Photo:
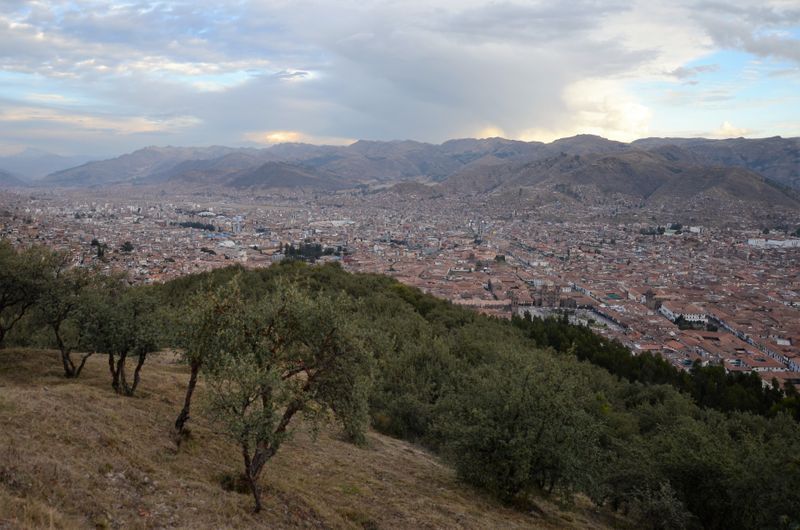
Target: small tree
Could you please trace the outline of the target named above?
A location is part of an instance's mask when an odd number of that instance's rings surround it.
[[[290,423],[297,413],[303,413],[315,427],[333,411],[352,437],[362,433],[368,417],[367,397],[372,376],[372,362],[352,315],[348,318],[349,305],[346,299],[318,296],[315,300],[293,288],[280,288],[256,303],[246,303],[235,286],[226,296],[214,342],[216,351],[205,359],[204,369],[209,387],[208,410],[222,432],[233,438],[240,447],[244,466],[244,477],[254,498],[256,513],[262,508],[258,480],[265,465],[276,453],[289,434]]]
[[[65,376],[69,378],[78,377],[91,353],[84,353],[77,365],[72,356],[72,351],[84,345],[84,333],[87,329],[86,322],[90,315],[90,288],[97,279],[84,269],[66,269],[66,259],[62,258],[53,276],[48,279],[42,291],[34,313],[35,320],[42,324],[52,332],[55,343],[60,352]]]
[[[638,489],[634,495],[634,510],[636,522],[643,528],[650,528],[654,530],[678,530],[688,527],[690,520],[690,515],[676,495],[675,491],[668,482],[663,482],[655,489]]]
[[[9,331],[34,307],[40,297],[48,278],[57,264],[57,256],[43,247],[34,247],[16,251],[7,240],[0,240],[0,346]]]
[[[204,363],[220,353],[225,344],[219,342],[224,339],[224,329],[232,323],[227,319],[236,316],[236,307],[230,305],[239,299],[233,286],[229,285],[213,290],[209,283],[196,295],[189,299],[186,305],[187,311],[175,316],[177,330],[176,343],[182,350],[183,360],[190,366],[190,377],[187,385],[183,406],[174,424],[178,437],[178,443],[188,432],[186,425],[190,417],[191,405],[201,369]]]
[[[140,382],[140,375],[148,353],[158,349],[159,330],[160,326],[155,298],[147,287],[133,287],[109,292],[94,302],[91,321],[87,323],[88,336],[86,341],[93,351],[108,353],[109,370],[112,378],[112,388],[118,393],[128,396],[133,396]],[[127,381],[126,362],[129,355],[137,358],[132,382]]]

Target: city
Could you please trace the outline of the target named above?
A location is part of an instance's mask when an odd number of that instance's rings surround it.
[[[683,218],[659,210],[614,203],[569,210],[558,202],[536,206],[520,203],[516,208],[494,201],[420,196],[391,190],[376,193],[342,192],[332,194],[276,192],[253,197],[245,193],[170,195],[168,199],[147,188],[130,187],[118,190],[6,193],[0,195],[0,235],[21,245],[42,244],[69,252],[77,265],[124,271],[134,283],[162,282],[182,275],[237,264],[250,268],[265,267],[283,259],[308,259],[321,262],[338,261],[346,270],[384,274],[436,296],[502,318],[525,313],[542,317],[568,310],[571,320],[621,342],[635,354],[644,351],[660,355],[681,369],[689,369],[695,361],[725,366],[726,371],[756,372],[766,384],[800,383],[800,280],[798,240],[787,231],[770,231],[746,215],[717,216],[705,224],[687,213]],[[303,245],[317,252],[299,253]],[[286,256],[289,245],[299,255]]]
[[[539,0],[192,0],[2,0],[0,14],[0,528],[421,530],[563,529],[724,530],[800,529],[800,0],[578,0],[570,3]]]

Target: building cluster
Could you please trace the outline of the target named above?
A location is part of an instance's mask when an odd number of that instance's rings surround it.
[[[762,237],[761,224],[740,211],[727,217],[717,204],[714,219],[672,218],[677,214],[619,201],[600,202],[580,208],[556,202],[543,203],[426,197],[391,192],[371,193],[242,195],[160,194],[139,187],[109,193],[102,190],[18,195],[0,192],[0,236],[20,245],[39,243],[71,253],[77,265],[125,271],[134,282],[159,282],[183,275],[238,263],[248,267],[264,267],[291,256],[296,259],[302,246],[314,245],[316,261],[339,261],[347,270],[384,274],[460,305],[498,316],[529,313],[540,317],[567,310],[571,318],[627,345],[634,352],[655,352],[685,370],[696,361],[722,365],[729,371],[755,371],[767,382],[800,381],[800,243],[790,235]]]

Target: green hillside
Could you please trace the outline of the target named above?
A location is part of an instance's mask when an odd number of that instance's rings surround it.
[[[127,515],[140,497],[144,512],[178,513],[181,521],[215,521],[189,492],[196,483],[204,503],[227,503],[222,515],[233,524],[340,526],[350,520],[367,527],[465,526],[469,527],[630,525],[640,528],[795,528],[800,522],[800,431],[797,394],[792,389],[764,388],[751,377],[730,376],[712,366],[681,373],[656,356],[632,356],[623,347],[559,320],[497,320],[465,310],[379,275],[349,274],[335,265],[314,267],[295,262],[249,271],[235,267],[146,287],[129,287],[124,280],[61,267],[58,257],[38,248],[19,253],[0,244],[2,267],[0,326],[7,346],[59,348],[53,358],[17,349],[0,357],[1,411],[8,453],[32,451],[31,463],[16,456],[0,472],[6,508],[17,519],[52,509],[66,521],[99,513],[112,520],[120,505]],[[200,379],[186,422],[177,433],[171,425],[181,408],[188,370],[155,351],[174,348]],[[73,490],[50,491],[73,467],[88,491],[104,492],[96,507],[84,511]],[[126,502],[106,497],[109,482],[128,468],[139,484],[125,486]],[[167,492],[145,496],[156,472]],[[350,495],[367,497],[342,513],[342,499]],[[264,505],[258,515],[248,514],[259,496]],[[95,352],[81,372],[81,352]],[[158,507],[162,494],[174,499],[168,508]],[[391,460],[407,452],[414,461]],[[222,484],[243,494],[223,494]],[[315,444],[306,436],[321,432]],[[450,480],[436,491],[436,480]]]

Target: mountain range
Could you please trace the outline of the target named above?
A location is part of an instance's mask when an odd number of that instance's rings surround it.
[[[798,194],[756,172],[737,166],[711,166],[698,163],[697,157],[674,146],[663,146],[650,151],[631,149],[615,153],[561,154],[528,162],[500,164],[489,167],[468,167],[450,177],[440,186],[451,193],[480,195],[505,193],[521,189],[550,190],[579,199],[581,195],[599,197],[617,194],[652,202],[663,202],[672,199],[687,200],[704,193],[714,196],[725,196],[731,199],[743,199],[749,202],[760,202],[787,207],[796,207]]]
[[[93,159],[93,157],[83,155],[71,156],[64,156],[33,148],[28,148],[18,153],[0,157],[0,171],[13,175],[22,182],[41,178],[51,173],[83,164]]]
[[[726,194],[734,198],[797,207],[800,187],[800,138],[729,139],[717,140],[698,138],[646,138],[626,144],[591,135],[580,135],[548,143],[515,141],[500,138],[451,140],[438,145],[407,140],[386,142],[361,140],[347,146],[323,146],[295,143],[279,144],[265,149],[220,147],[149,147],[108,160],[94,161],[52,173],[40,181],[42,185],[69,187],[100,186],[124,183],[145,185],[213,187],[247,189],[296,188],[330,190],[368,186],[383,187],[412,182],[431,187],[431,192],[449,194],[498,194],[521,188],[554,190],[561,193],[576,189],[602,194],[622,194],[645,200],[688,197],[705,192]]]
[[[28,183],[16,177],[12,174],[4,170],[0,170],[0,189],[7,188],[11,188],[24,187],[28,185]]]

